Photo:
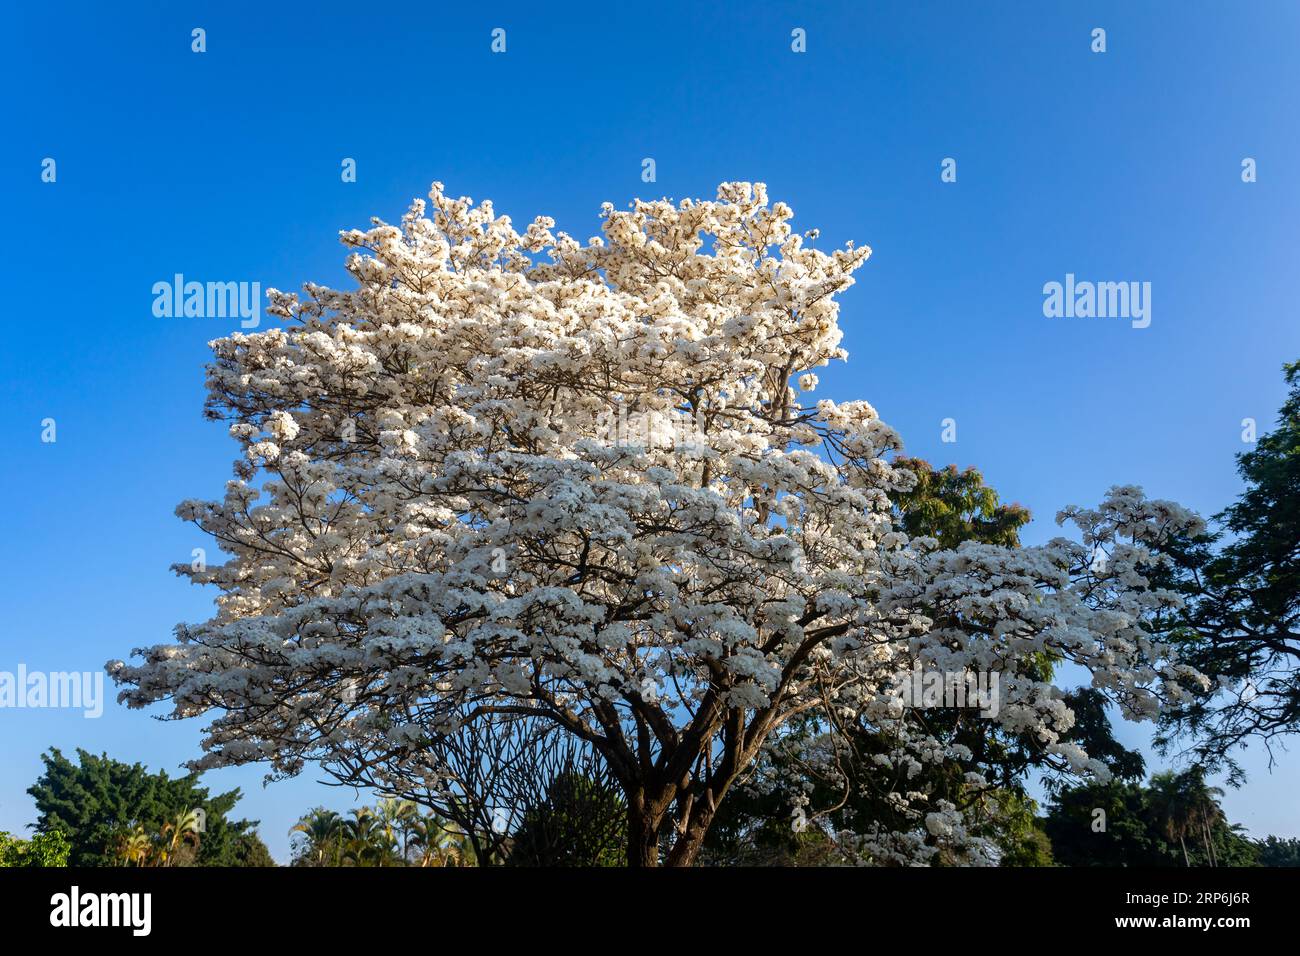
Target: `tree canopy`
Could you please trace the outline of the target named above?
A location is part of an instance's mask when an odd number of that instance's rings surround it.
[[[307,286],[304,297],[272,291],[272,310],[285,326],[213,341],[206,413],[226,423],[241,452],[221,499],[183,501],[177,513],[217,539],[228,560],[179,572],[219,590],[215,617],[109,668],[133,707],[169,701],[173,718],[211,717],[198,768],[260,761],[287,775],[316,760],[339,780],[419,800],[454,787],[441,743],[484,722],[516,717],[541,722],[593,749],[616,781],[627,811],[627,861],[642,865],[694,863],[721,804],[773,735],[792,721],[819,713],[831,729],[851,723],[889,741],[871,785],[897,812],[860,839],[853,853],[876,862],[988,855],[953,801],[909,787],[912,768],[961,758],[963,743],[938,740],[895,690],[912,669],[1001,676],[997,726],[1038,741],[1040,756],[1063,772],[1106,776],[1106,765],[1068,737],[1074,718],[1043,662],[1073,661],[1128,718],[1149,719],[1201,678],[1152,636],[1149,621],[1179,601],[1148,578],[1168,537],[1199,533],[1201,521],[1172,502],[1147,500],[1136,486],[1115,486],[1097,508],[1065,508],[1057,518],[1073,532],[1038,547],[1014,546],[1015,513],[993,517],[995,543],[957,539],[972,506],[938,517],[939,538],[900,528],[897,504],[917,488],[918,474],[895,459],[902,441],[866,401],[814,400],[818,368],[843,359],[838,301],[871,251],[858,245],[822,253],[762,184],[724,183],[715,201],[637,201],[625,212],[605,204],[601,236],[580,243],[540,216],[521,234],[489,204],[451,198],[438,183],[400,221],[343,234],[355,290]],[[938,497],[966,494],[972,479],[941,474]]]
[[[203,824],[193,821],[190,825],[198,834],[196,864],[217,866],[266,865],[271,857],[254,832],[256,821],[226,819],[240,798],[239,789],[215,795],[198,784],[196,774],[172,779],[165,772],[151,773],[141,764],[127,764],[103,755],[97,756],[79,749],[75,764],[55,748],[42,755],[45,770],[28,792],[35,800],[38,816],[35,828],[38,833],[64,833],[70,845],[68,864],[75,866],[108,866],[118,861],[118,843],[138,830],[147,835],[158,835],[197,809],[203,811]]]

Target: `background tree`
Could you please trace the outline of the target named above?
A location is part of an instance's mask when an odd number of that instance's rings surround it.
[[[928,536],[936,538],[943,548],[956,548],[966,540],[1010,547],[1019,547],[1019,530],[1031,520],[1030,511],[1019,504],[1002,505],[995,489],[985,484],[981,473],[972,466],[962,470],[951,464],[937,470],[923,459],[898,456],[894,466],[909,469],[916,477],[915,487],[895,493],[894,498],[901,527],[911,537]]]
[[[1179,845],[1185,865],[1191,866],[1187,845],[1187,835],[1193,828],[1195,814],[1192,797],[1182,776],[1170,771],[1153,776],[1147,799],[1148,806],[1162,830],[1165,837]]]
[[[387,825],[379,812],[368,807],[353,809],[342,821],[342,860],[344,864],[359,867],[378,867],[400,865],[404,862],[399,853],[394,830]]]
[[[154,840],[142,825],[137,824],[129,829],[119,829],[110,839],[108,852],[113,865],[122,866],[141,866],[152,865],[154,858]]]
[[[513,866],[568,867],[603,867],[624,865],[626,861],[626,808],[614,782],[598,770],[595,778],[572,768],[562,772],[551,781],[543,801],[531,806],[525,811],[521,825],[512,835],[509,862]]]
[[[1048,867],[1056,865],[1051,842],[1046,832],[1043,819],[1037,816],[1037,803],[1014,791],[1002,791],[1010,805],[1000,810],[996,817],[999,826],[993,837],[1000,851],[999,865],[1010,867]]]
[[[269,849],[262,840],[257,832],[252,830],[246,830],[236,836],[232,859],[236,861],[233,865],[240,867],[256,867],[261,868],[278,866]]]
[[[1148,787],[1138,782],[1114,780],[1109,783],[1061,788],[1054,793],[1043,824],[1057,862],[1066,866],[1150,867],[1193,866],[1255,866],[1260,849],[1227,820],[1218,802],[1219,791],[1205,785],[1202,773],[1196,768],[1182,773],[1166,772],[1153,776]]]
[[[418,806],[412,801],[399,799],[394,797],[385,797],[380,800],[374,810],[375,819],[387,842],[394,847],[397,854],[403,861],[407,860],[411,849],[411,839],[415,821],[419,814]]]
[[[1227,824],[1227,819],[1219,803],[1224,793],[1223,789],[1207,784],[1204,767],[1194,767],[1180,776],[1180,782],[1185,791],[1189,822],[1195,835],[1205,849],[1211,866],[1218,866],[1214,832]]]
[[[1173,866],[1183,864],[1176,845],[1171,846],[1159,829],[1148,804],[1147,791],[1140,782],[1114,780],[1105,784],[1095,783],[1061,789],[1053,797],[1044,820],[1044,830],[1051,842],[1054,858],[1060,865],[1075,867]]]
[[[1256,843],[1258,865],[1270,867],[1300,867],[1300,838],[1281,838],[1271,835]]]
[[[171,819],[163,823],[159,830],[157,845],[159,865],[172,867],[191,864],[196,859],[201,842],[201,834],[204,828],[203,811],[199,809],[177,812]]]
[[[1231,753],[1256,738],[1268,748],[1275,739],[1295,732],[1300,724],[1300,361],[1283,366],[1289,391],[1273,430],[1259,439],[1254,449],[1237,456],[1238,471],[1247,487],[1233,504],[1216,517],[1218,532],[1188,538],[1177,551],[1178,562],[1169,582],[1188,598],[1187,610],[1170,621],[1168,635],[1179,643],[1179,654],[1214,681],[1211,693],[1192,696],[1163,717],[1160,744],[1165,751],[1187,739],[1195,761],[1211,769],[1226,767],[1234,785],[1243,779]]]
[[[420,814],[415,804],[408,801],[384,797],[373,807],[355,808],[345,817],[334,811],[316,807],[303,816],[291,830],[293,865],[318,867],[465,866],[475,864],[472,851],[453,824],[432,814]]]
[[[430,815],[422,819],[438,821],[439,865],[454,858],[458,865],[494,866],[507,862],[514,833],[523,825],[526,813],[546,805],[550,785],[563,774],[575,772],[597,779],[608,780],[603,763],[588,743],[557,731],[553,724],[525,715],[491,713],[460,724],[454,732],[433,736],[418,762],[408,755],[379,757],[353,770],[353,781],[381,790],[391,785],[405,799],[429,809]],[[424,768],[422,772],[411,773],[416,766]]]
[[[96,756],[78,749],[78,763],[72,763],[56,748],[41,756],[46,769],[28,792],[35,800],[38,817],[35,829],[38,833],[63,832],[71,843],[70,866],[113,866],[120,835],[141,827],[152,836],[160,833],[164,825],[199,808],[205,812],[205,825],[194,861],[199,865],[240,866],[252,843],[240,840],[255,829],[256,821],[229,821],[226,817],[241,797],[238,789],[214,796],[197,783],[197,774],[175,779],[162,772],[152,775],[142,764],[124,764],[105,755]]]
[[[420,816],[412,822],[410,841],[412,852],[410,862],[421,867],[436,866],[453,866],[457,867],[478,865],[473,844],[455,824],[432,812]]]
[[[4,831],[0,831],[0,867],[68,867],[71,846],[63,831],[55,830],[47,833],[38,833],[28,840],[15,837]]]
[[[342,864],[343,844],[343,819],[338,812],[321,808],[315,808],[302,817],[290,830],[293,846],[293,865],[328,866],[338,866]],[[294,839],[295,834],[301,834],[301,839]]]

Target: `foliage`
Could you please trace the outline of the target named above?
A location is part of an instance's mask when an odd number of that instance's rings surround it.
[[[152,774],[141,764],[130,765],[78,749],[76,765],[55,748],[41,756],[46,769],[28,792],[35,800],[38,816],[35,828],[38,833],[63,832],[71,844],[69,863],[74,866],[108,866],[120,861],[122,848],[137,832],[143,833],[152,847],[145,859],[218,866],[242,866],[248,835],[256,825],[255,821],[225,819],[240,797],[238,789],[214,796],[198,784],[195,774],[173,780],[164,772]],[[196,810],[204,811],[204,827],[201,841],[196,841]],[[138,845],[132,855],[133,862],[140,863]]]
[[[999,850],[999,865],[1009,867],[1049,867],[1055,865],[1051,843],[1043,828],[1042,821],[1037,815],[1037,803],[1014,789],[1005,789],[997,792],[1000,804],[990,818],[996,825],[991,836]]]
[[[1281,838],[1271,835],[1256,843],[1258,854],[1258,865],[1268,867],[1300,867],[1300,838]]]
[[[231,866],[240,867],[255,867],[260,868],[278,866],[268,848],[256,831],[248,830],[237,835],[232,859]]]
[[[911,536],[928,536],[936,538],[942,548],[956,548],[966,540],[1010,547],[1019,546],[1019,530],[1031,520],[1029,510],[1017,504],[1001,505],[995,490],[984,483],[982,474],[971,466],[961,471],[953,464],[937,470],[921,459],[898,457],[894,460],[895,467],[906,468],[916,476],[915,486],[894,496],[902,528]]]
[[[355,808],[345,816],[331,810],[316,808],[304,815],[290,831],[294,837],[292,865],[319,867],[467,866],[476,864],[472,850],[454,825],[432,814],[421,814],[415,803],[389,797],[381,800],[376,806]]]
[[[1171,866],[1180,862],[1154,823],[1148,809],[1146,789],[1139,783],[1115,780],[1105,784],[1094,783],[1063,789],[1055,794],[1044,821],[1044,830],[1051,842],[1054,857],[1061,865],[1074,867]]]
[[[576,772],[565,772],[551,782],[543,801],[528,808],[518,829],[512,836],[509,864],[514,866],[575,867],[600,867],[621,866],[626,863],[626,805],[611,781],[594,779]]]
[[[1183,739],[1191,739],[1195,759],[1209,767],[1227,767],[1235,784],[1242,778],[1231,753],[1255,738],[1266,745],[1300,728],[1300,361],[1283,366],[1289,393],[1280,410],[1275,429],[1259,438],[1254,449],[1237,456],[1238,471],[1247,487],[1234,503],[1217,516],[1218,532],[1188,537],[1177,550],[1177,572],[1169,582],[1187,597],[1187,610],[1171,622],[1168,631],[1186,660],[1213,680],[1211,692],[1191,697],[1163,716],[1161,744],[1166,751]]]
[[[1205,783],[1202,767],[1180,773],[1168,772],[1155,775],[1147,787],[1127,780],[1062,789],[1055,794],[1043,824],[1057,862],[1066,866],[1254,866],[1259,852],[1254,844],[1228,822],[1217,802],[1221,792]]]
[[[291,837],[295,834],[302,834],[302,838],[294,841],[292,864],[296,866],[341,866],[343,861],[343,818],[335,811],[318,807],[308,812],[290,829]]]
[[[4,831],[0,831],[0,867],[67,867],[71,846],[65,834],[60,830],[53,830],[47,833],[37,833],[29,841],[17,838]]]

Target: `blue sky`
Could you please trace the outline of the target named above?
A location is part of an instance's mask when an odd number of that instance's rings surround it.
[[[1034,511],[1029,541],[1051,537],[1057,507],[1097,502],[1111,483],[1134,482],[1209,515],[1236,496],[1242,418],[1270,424],[1283,396],[1280,364],[1300,357],[1296,303],[1300,146],[1294,91],[1300,88],[1300,5],[1280,2],[996,3],[981,11],[954,3],[770,3],[305,5],[298,15],[263,4],[27,4],[11,10],[0,48],[6,143],[0,154],[0,208],[9,227],[7,344],[0,357],[5,626],[0,632],[0,669],[90,670],[208,614],[211,597],[167,571],[206,542],[171,513],[181,498],[218,496],[236,450],[221,426],[201,420],[206,341],[237,329],[238,319],[155,318],[151,286],[174,276],[296,289],[305,281],[344,283],[338,230],[395,219],[435,178],[524,222],[543,212],[580,237],[596,232],[601,201],[712,195],[720,180],[761,180],[830,246],[852,239],[875,249],[841,311],[849,362],[821,376],[831,398],[867,398],[903,436],[910,454],[979,468],[1003,496]],[[45,747],[84,748],[170,770],[197,751],[199,724],[165,724],[112,705],[98,721],[60,710],[0,711],[0,829],[19,830],[35,818],[27,795]],[[1226,797],[1229,816],[1254,832],[1299,836],[1300,758],[1284,752],[1270,775],[1262,754],[1250,753],[1250,784]],[[258,820],[275,855],[287,858],[287,830],[306,807],[348,799],[306,778],[263,788],[257,767],[210,773],[208,785],[246,790],[240,813]],[[1042,286],[1065,278],[1152,283],[1152,323],[1044,317]],[[943,158],[957,159],[957,183],[939,181]],[[207,53],[191,53],[192,28],[207,30]],[[1241,182],[1242,158],[1257,160],[1258,182]],[[45,417],[57,420],[57,443],[39,441]],[[1093,28],[1107,30],[1107,52],[1090,52]],[[807,30],[807,53],[791,52],[792,29]],[[957,443],[941,442],[942,419],[957,420]],[[489,51],[495,27],[506,29],[507,53]],[[343,158],[357,160],[357,182],[340,181]],[[43,158],[57,160],[57,182],[41,182]],[[640,181],[645,157],[655,159],[657,182]],[[1140,744],[1148,731],[1126,727],[1122,739]]]

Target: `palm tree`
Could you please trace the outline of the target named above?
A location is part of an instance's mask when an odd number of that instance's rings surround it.
[[[415,818],[411,826],[411,846],[420,850],[418,861],[419,866],[474,866],[475,856],[468,837],[452,823],[435,814]]]
[[[383,866],[394,858],[395,844],[392,834],[375,811],[366,806],[350,811],[351,819],[343,820],[344,862],[357,866]]]
[[[1187,850],[1185,839],[1192,826],[1192,810],[1183,776],[1170,771],[1152,776],[1149,798],[1151,809],[1168,839],[1177,840],[1182,850],[1186,867],[1190,867],[1190,860]]]
[[[134,829],[119,834],[114,843],[114,853],[117,859],[121,861],[123,865],[129,865],[133,863],[138,866],[146,866],[151,857],[153,848],[152,842],[142,825],[137,825]]]
[[[402,859],[406,860],[413,822],[419,819],[418,807],[414,802],[391,797],[386,797],[379,802],[374,812],[377,826],[391,845],[400,846],[399,852]]]
[[[1211,866],[1217,866],[1217,855],[1213,837],[1213,830],[1226,823],[1226,817],[1219,803],[1224,794],[1223,789],[1208,785],[1205,779],[1205,770],[1201,767],[1196,767],[1183,774],[1180,778],[1189,810],[1189,821],[1193,827],[1198,829],[1206,849]]]
[[[476,853],[473,843],[467,834],[463,833],[457,828],[453,828],[446,838],[441,851],[441,866],[470,867],[478,865]]]
[[[159,864],[163,866],[175,866],[182,850],[187,844],[197,849],[199,845],[202,814],[202,810],[193,809],[179,813],[161,827],[158,850]]]
[[[291,829],[289,833],[300,832],[306,836],[306,853],[315,866],[326,866],[329,859],[333,865],[339,865],[344,831],[344,822],[337,812],[318,807],[309,812]]]

